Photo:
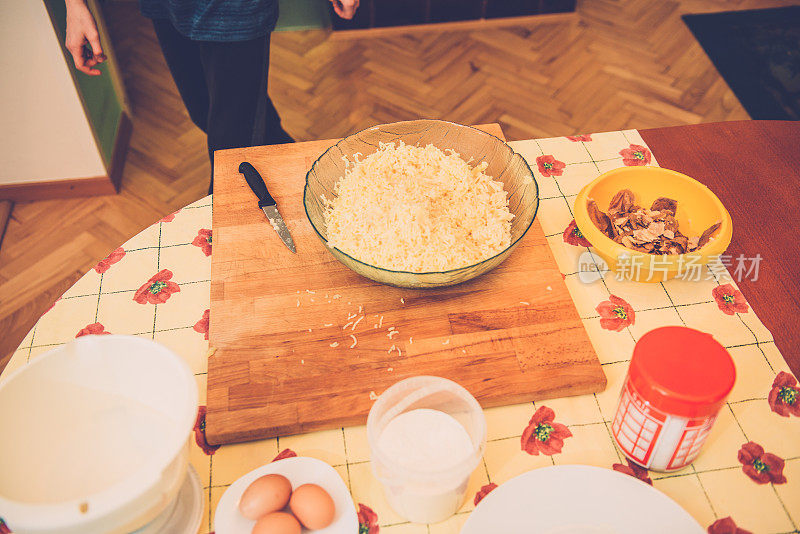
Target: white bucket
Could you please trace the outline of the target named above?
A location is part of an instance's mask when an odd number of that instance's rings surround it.
[[[86,336],[50,351],[0,381],[0,515],[16,534],[79,534],[132,532],[153,520],[173,501],[186,475],[189,439],[196,416],[198,396],[195,378],[184,361],[165,347],[146,339],[129,336]]]

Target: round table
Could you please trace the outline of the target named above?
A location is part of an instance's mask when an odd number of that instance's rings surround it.
[[[638,284],[609,278],[597,284],[579,284],[574,268],[578,256],[588,250],[569,233],[572,200],[581,187],[605,170],[637,162],[658,163],[636,130],[509,143],[528,160],[540,187],[541,204],[538,217],[607,377],[609,386],[603,393],[487,409],[488,441],[483,461],[470,480],[466,502],[454,517],[431,526],[409,524],[389,508],[371,470],[365,426],[349,427],[219,447],[209,446],[204,437],[204,424],[212,247],[211,196],[200,200],[156,222],[108,255],[63,295],[28,334],[14,354],[4,375],[55,347],[82,335],[127,334],[155,339],[183,357],[195,373],[201,403],[190,460],[205,487],[205,509],[201,534],[213,531],[214,508],[225,489],[240,476],[276,458],[297,455],[315,457],[333,466],[349,487],[365,533],[456,533],[481,497],[510,478],[536,467],[564,464],[587,464],[621,471],[650,483],[682,505],[703,527],[714,525],[710,532],[726,532],[727,517],[746,530],[771,533],[794,531],[800,526],[800,423],[776,395],[789,395],[798,388],[771,335],[748,306],[726,269],[712,266],[698,282],[674,280],[661,284]],[[684,324],[710,333],[729,349],[738,369],[738,380],[699,458],[685,469],[667,475],[630,466],[616,448],[609,429],[635,341],[648,330],[668,324]],[[757,472],[751,458],[745,466],[739,459],[740,450],[748,441],[757,443],[747,450],[777,456],[783,469]],[[545,443],[525,432],[526,427],[551,422],[560,423]],[[564,165],[537,165],[547,155]]]

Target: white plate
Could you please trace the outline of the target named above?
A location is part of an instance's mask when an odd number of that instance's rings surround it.
[[[537,469],[516,477],[498,487],[483,499],[469,517],[460,534],[483,534],[501,531],[505,534],[666,534],[704,534],[705,530],[679,505],[651,486],[630,476],[607,469],[580,465],[566,465]]]
[[[196,534],[200,528],[203,517],[203,487],[193,466],[189,465],[187,469],[187,474],[174,502],[154,520],[131,534]]]
[[[315,530],[313,534],[356,534],[358,530],[358,519],[352,499],[346,486],[336,471],[326,463],[316,459],[307,457],[292,457],[269,463],[250,472],[238,479],[227,489],[220,499],[215,512],[214,528],[217,534],[250,534],[255,522],[244,518],[238,511],[239,499],[247,487],[256,479],[267,474],[281,474],[289,480],[294,488],[307,483],[312,483],[321,486],[332,498],[336,508],[336,514],[333,523],[324,529]],[[303,528],[304,533],[313,532]]]

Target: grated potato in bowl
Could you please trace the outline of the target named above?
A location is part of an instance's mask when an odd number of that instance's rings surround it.
[[[359,153],[347,161],[343,177],[336,183],[332,200],[322,197],[328,246],[342,251],[363,262],[386,269],[411,272],[445,271],[475,264],[500,253],[511,245],[511,222],[514,216],[509,209],[508,197],[501,182],[484,173],[487,167],[485,162],[472,166],[453,150],[442,150],[432,145],[416,146],[398,142],[379,143],[378,151],[361,159]]]
[[[373,126],[339,140],[320,155],[307,171],[303,199],[305,212],[312,227],[333,257],[355,273],[382,284],[415,289],[440,288],[469,281],[494,269],[511,255],[531,226],[538,210],[538,186],[526,161],[501,139],[480,129],[435,119],[420,119]],[[363,255],[384,258],[383,265],[400,265],[396,268],[380,266]],[[382,195],[379,201],[364,202],[373,189]],[[420,150],[422,157],[400,157]],[[439,267],[415,269],[424,262]],[[350,211],[350,221],[341,215],[341,209]],[[319,256],[313,261],[328,262],[328,256]],[[394,190],[401,180],[407,189]],[[378,149],[383,154],[369,159]],[[356,172],[351,187],[349,176]],[[505,233],[510,225],[510,239]]]

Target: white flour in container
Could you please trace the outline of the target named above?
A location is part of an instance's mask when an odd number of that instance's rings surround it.
[[[416,409],[397,416],[388,423],[379,437],[378,446],[381,451],[401,471],[407,469],[410,473],[437,474],[435,478],[424,482],[404,483],[402,475],[394,484],[386,484],[388,502],[397,512],[415,522],[423,523],[436,522],[454,513],[462,504],[467,483],[471,472],[464,472],[463,464],[475,451],[471,438],[465,429],[455,418],[441,411],[430,409]]]

